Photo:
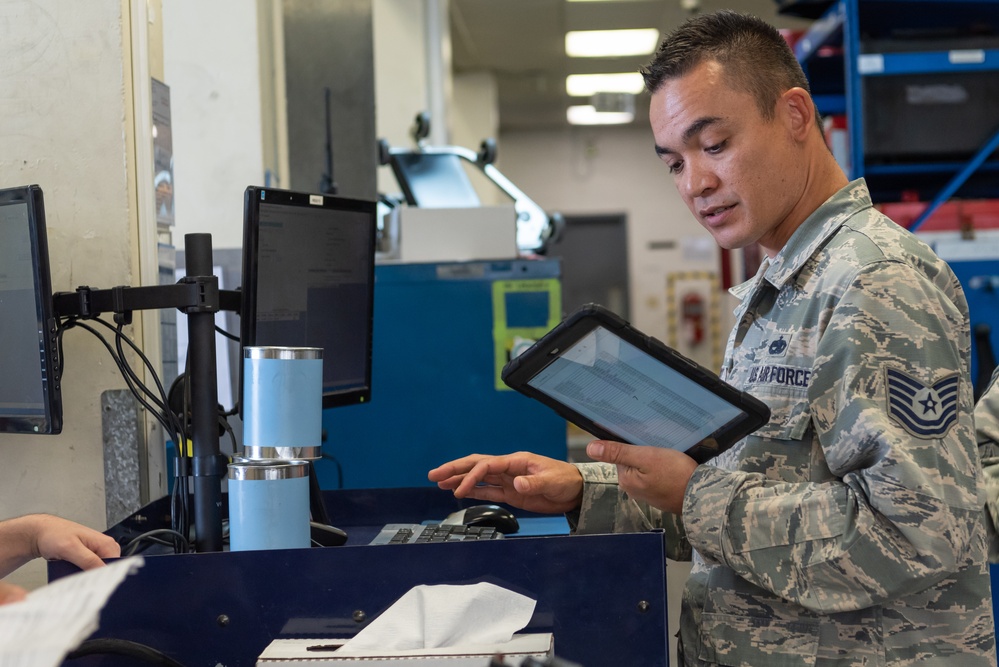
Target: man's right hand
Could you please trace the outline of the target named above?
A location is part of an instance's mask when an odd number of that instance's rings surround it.
[[[441,489],[452,490],[457,498],[471,498],[493,502],[501,502],[533,512],[555,514],[568,512],[578,508],[582,500],[583,480],[577,468],[572,464],[527,452],[520,452],[509,455],[492,456],[475,454],[452,461],[428,472],[429,480],[437,483]]]

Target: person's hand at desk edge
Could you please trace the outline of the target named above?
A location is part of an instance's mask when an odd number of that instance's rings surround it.
[[[0,522],[0,577],[6,576],[32,559],[41,557],[50,560],[65,560],[85,570],[103,566],[103,559],[120,557],[120,547],[114,539],[95,530],[68,520],[46,514],[31,514]],[[27,592],[18,586],[0,582],[0,604],[23,600]]]

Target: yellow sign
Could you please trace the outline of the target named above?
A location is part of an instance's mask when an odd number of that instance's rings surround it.
[[[495,360],[495,386],[498,391],[509,390],[500,377],[505,364],[558,324],[562,320],[561,305],[561,285],[559,279],[551,279],[513,280],[494,281],[492,285],[493,329]],[[508,305],[513,295],[525,296],[534,292],[542,299],[547,295],[547,317],[543,324],[539,322],[537,315],[526,318],[515,316],[508,312]]]

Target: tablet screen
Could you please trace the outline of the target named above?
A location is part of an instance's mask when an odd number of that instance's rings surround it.
[[[741,409],[599,325],[565,351],[527,382],[530,386],[573,409],[599,426],[633,444],[663,446],[685,451],[745,414]]]

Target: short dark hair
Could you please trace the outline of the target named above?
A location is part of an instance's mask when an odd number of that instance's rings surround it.
[[[641,70],[647,91],[654,93],[668,80],[682,77],[704,61],[715,60],[723,66],[726,79],[733,88],[752,94],[763,118],[773,119],[777,100],[788,89],[798,86],[809,92],[808,81],[787,42],[773,26],[757,17],[728,10],[723,10],[692,17],[664,38],[652,61]]]

